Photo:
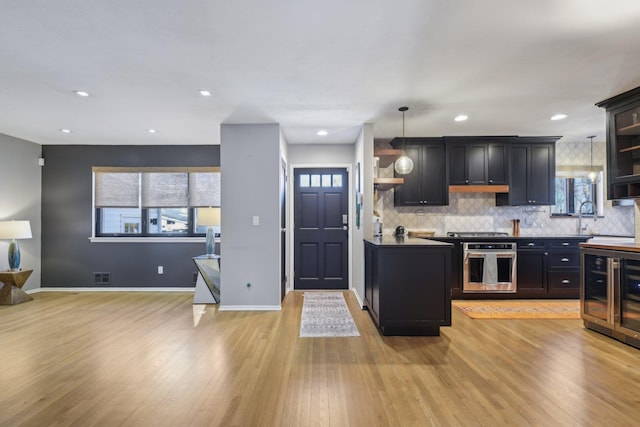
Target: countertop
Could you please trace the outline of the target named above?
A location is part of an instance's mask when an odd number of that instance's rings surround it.
[[[440,241],[422,238],[403,237],[387,236],[380,237],[366,238],[363,241],[378,246],[414,246],[423,247],[434,246],[443,247],[452,246],[452,244]]]
[[[582,248],[589,248],[598,249],[613,250],[624,251],[629,252],[640,253],[640,243],[636,243],[631,239],[628,241],[622,239],[614,240],[598,239],[598,241],[592,242],[586,242],[578,244]]]

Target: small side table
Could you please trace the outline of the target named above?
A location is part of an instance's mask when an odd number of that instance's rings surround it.
[[[16,271],[7,270],[3,271],[0,271],[0,281],[3,285],[0,289],[0,305],[13,305],[32,300],[34,299],[21,289],[33,271],[34,270],[18,270]]]
[[[198,273],[194,295],[194,304],[218,304],[220,301],[220,255],[203,255],[194,257],[193,260],[198,270]]]

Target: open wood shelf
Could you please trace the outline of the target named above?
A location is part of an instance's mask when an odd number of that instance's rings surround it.
[[[639,123],[621,128],[617,130],[617,135],[640,135],[640,123]]]
[[[620,153],[632,151],[639,149],[640,149],[640,145],[636,145],[638,146],[634,146],[622,149],[619,150]]]
[[[449,193],[509,193],[509,185],[449,185]]]
[[[402,185],[404,182],[404,178],[374,178],[374,186],[380,191],[385,191],[394,187],[398,185]]]
[[[404,154],[404,150],[398,149],[374,149],[374,157],[379,157],[379,167],[384,168],[388,166],[393,163],[396,159]]]

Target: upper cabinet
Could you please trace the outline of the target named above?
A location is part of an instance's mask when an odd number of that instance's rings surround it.
[[[607,195],[609,199],[634,198],[640,198],[640,87],[639,87],[595,104],[607,110],[607,159],[608,181]]]
[[[449,160],[449,185],[508,185],[508,162],[509,140],[504,137],[481,138],[475,137],[445,137]]]
[[[404,184],[396,187],[394,191],[394,206],[435,206],[448,204],[448,197],[447,160],[445,145],[443,138],[423,138],[410,137],[406,138],[396,138],[390,142],[394,148],[403,148],[407,156],[412,159],[415,168],[408,174],[394,176],[404,178]]]
[[[509,156],[510,162],[510,175],[509,192],[496,194],[496,204],[517,206],[526,205],[555,205],[555,142],[561,137],[518,137],[511,143]]]

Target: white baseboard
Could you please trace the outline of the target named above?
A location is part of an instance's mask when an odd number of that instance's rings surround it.
[[[222,302],[217,311],[281,311],[281,305],[272,305],[274,306],[268,305],[223,305]]]
[[[157,287],[139,287],[133,288],[125,287],[127,288],[117,287],[48,287],[44,288],[40,288],[24,291],[28,294],[33,294],[43,292],[178,292],[193,293],[196,288],[186,287],[179,287],[175,288],[165,287],[155,288]]]

